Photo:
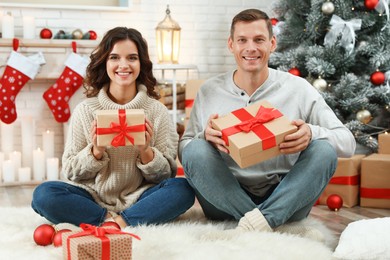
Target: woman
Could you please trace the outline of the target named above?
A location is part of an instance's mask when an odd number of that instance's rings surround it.
[[[170,118],[167,108],[157,100],[158,96],[154,89],[156,80],[152,72],[152,63],[149,57],[147,44],[138,30],[122,27],[118,27],[108,31],[92,55],[86,72],[87,99],[78,105],[72,113],[71,123],[63,155],[63,172],[67,178],[67,182],[54,181],[41,183],[33,193],[32,208],[39,214],[55,224],[65,222],[77,225],[84,223],[100,225],[106,221],[115,221],[120,227],[164,223],[171,221],[186,211],[193,205],[195,197],[193,190],[184,178],[174,178],[177,169],[175,160],[177,153],[178,135]],[[99,147],[97,143],[95,111],[111,109],[143,109],[146,117],[145,145],[110,147]]]

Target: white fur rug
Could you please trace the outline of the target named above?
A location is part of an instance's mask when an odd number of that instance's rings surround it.
[[[225,260],[249,259],[276,260],[280,259],[299,260],[309,259],[324,260],[332,259],[332,251],[334,240],[329,230],[321,223],[313,219],[304,220],[298,225],[314,225],[325,234],[326,239],[325,244],[292,235],[276,233],[266,233],[252,232],[242,233],[232,236],[224,236],[223,230],[232,228],[236,225],[231,222],[210,222],[205,219],[200,209],[192,208],[175,222],[170,224],[155,226],[142,226],[135,228],[127,228],[123,231],[134,233],[141,237],[141,241],[133,239],[133,259],[180,260],[202,259]],[[0,260],[17,260],[22,259],[35,260],[51,260],[62,259],[62,248],[57,248],[51,245],[45,247],[36,245],[33,239],[33,233],[36,227],[44,223],[49,223],[45,219],[39,216],[31,208],[26,207],[22,208],[0,208]],[[222,233],[220,239],[211,239],[207,234],[212,233]]]

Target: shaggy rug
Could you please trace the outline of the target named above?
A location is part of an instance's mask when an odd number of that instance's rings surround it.
[[[122,230],[138,235],[142,240],[133,240],[133,259],[179,260],[184,259],[217,259],[260,259],[264,260],[293,259],[302,260],[306,259],[327,260],[332,259],[332,248],[334,248],[334,239],[331,234],[322,223],[310,218],[294,225],[317,226],[326,237],[324,244],[319,242],[289,234],[249,232],[223,236],[227,233],[225,229],[235,228],[236,223],[228,222],[215,222],[207,221],[199,208],[192,208],[173,223],[155,226],[141,226],[134,228],[129,227]],[[0,260],[17,260],[21,259],[38,260],[51,260],[62,259],[62,247],[57,248],[51,245],[45,247],[36,245],[33,239],[33,233],[36,227],[48,221],[36,214],[33,210],[27,207],[19,208],[0,208]],[[212,233],[221,235],[217,238],[207,235]]]

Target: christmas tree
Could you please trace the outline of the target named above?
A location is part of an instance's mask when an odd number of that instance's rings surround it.
[[[279,70],[288,71],[292,74],[306,78],[322,95],[341,121],[349,128],[354,135],[358,145],[365,152],[377,152],[378,147],[377,134],[389,132],[390,124],[390,89],[388,81],[390,77],[390,37],[389,4],[387,0],[279,0],[274,7],[275,16],[272,20],[274,30],[278,43],[277,51],[271,55],[270,66]]]

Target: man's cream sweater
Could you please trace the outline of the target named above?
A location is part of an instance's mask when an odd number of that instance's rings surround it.
[[[178,135],[170,117],[167,108],[157,100],[151,98],[147,95],[145,86],[139,84],[136,98],[124,105],[120,105],[112,101],[107,94],[107,87],[103,88],[96,97],[88,98],[79,104],[73,111],[62,160],[62,173],[70,183],[85,189],[92,195],[97,203],[110,211],[119,212],[129,207],[136,202],[140,195],[148,188],[170,177],[175,177],[177,168],[175,159],[177,154]],[[150,145],[154,152],[154,159],[144,166],[140,161],[138,148],[133,146],[107,147],[102,160],[96,160],[91,152],[92,144],[91,126],[97,110],[110,110],[113,109],[144,109],[146,118],[150,120],[153,126],[153,135]]]

